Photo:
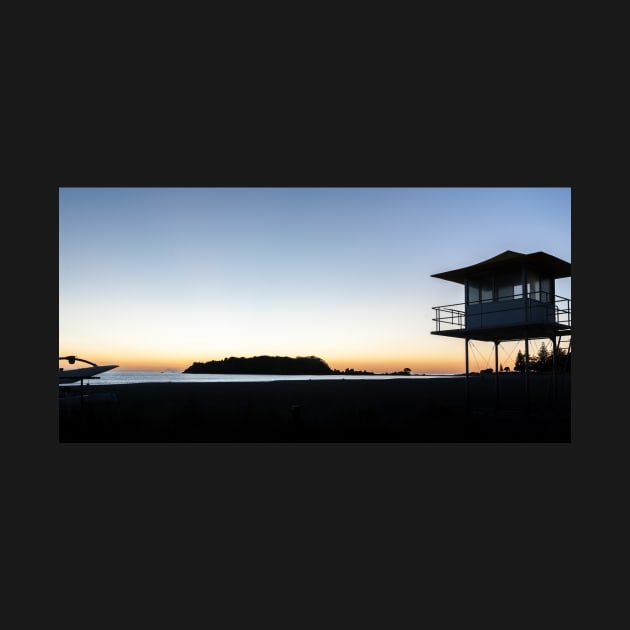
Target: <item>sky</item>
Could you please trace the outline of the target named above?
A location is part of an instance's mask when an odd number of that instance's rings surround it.
[[[431,334],[435,329],[433,306],[464,303],[464,286],[430,276],[483,261],[509,249],[524,254],[543,251],[571,263],[571,188],[112,188],[59,188],[59,356],[75,355],[98,364],[115,364],[124,370],[183,370],[192,364],[234,356],[318,356],[332,368],[387,372],[410,368],[413,373],[462,373],[465,369],[465,341]],[[471,371],[495,366],[492,345],[474,342],[469,362]],[[500,362],[513,366],[518,341],[500,346]],[[571,278],[556,280],[556,294],[571,299]]]

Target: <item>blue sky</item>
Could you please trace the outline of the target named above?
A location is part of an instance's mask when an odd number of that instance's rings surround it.
[[[464,302],[463,286],[429,276],[490,258],[508,249],[523,253],[543,251],[571,262],[571,188],[60,188],[59,197],[59,356],[74,354],[98,363],[116,363],[123,369],[184,369],[193,362],[254,355],[319,356],[338,369],[398,370],[408,366],[415,372],[461,372],[464,368],[464,342],[429,334],[435,329],[432,306]],[[571,279],[557,280],[556,294],[571,298]]]

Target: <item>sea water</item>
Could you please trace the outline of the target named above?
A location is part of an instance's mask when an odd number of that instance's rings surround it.
[[[83,384],[100,385],[113,385],[143,383],[177,383],[232,382],[260,382],[306,380],[329,380],[388,379],[401,378],[405,379],[414,378],[432,378],[457,377],[453,374],[412,374],[408,376],[378,374],[370,375],[348,375],[344,374],[326,375],[287,375],[265,374],[192,374],[169,371],[145,371],[112,369],[113,370],[100,374],[97,378],[85,379]]]

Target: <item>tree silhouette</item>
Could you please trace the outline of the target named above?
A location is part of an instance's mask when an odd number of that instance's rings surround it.
[[[542,344],[537,355],[532,362],[532,369],[539,371],[551,371],[553,364],[553,355],[549,352],[545,343]]]
[[[543,372],[553,371],[553,354],[544,342],[535,356],[530,356],[529,365],[529,369],[534,371]],[[557,365],[558,369],[570,370],[570,354],[558,348],[557,351]],[[525,368],[525,356],[520,349],[517,354],[514,366],[514,371],[524,372]]]

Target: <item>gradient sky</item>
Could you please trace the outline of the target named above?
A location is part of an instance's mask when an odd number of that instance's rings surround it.
[[[219,360],[229,356],[319,356],[333,368],[393,371],[409,367],[414,372],[460,373],[465,370],[464,341],[434,335],[433,306],[462,303],[464,286],[429,276],[476,263],[508,250],[524,253],[543,251],[571,262],[571,188],[59,188],[59,356],[73,354],[100,364],[117,364],[122,369],[183,370],[195,361]],[[475,343],[470,370],[494,366],[491,344]],[[513,365],[517,343],[513,342],[501,346],[500,361]],[[556,294],[571,298],[571,279],[556,280]]]

